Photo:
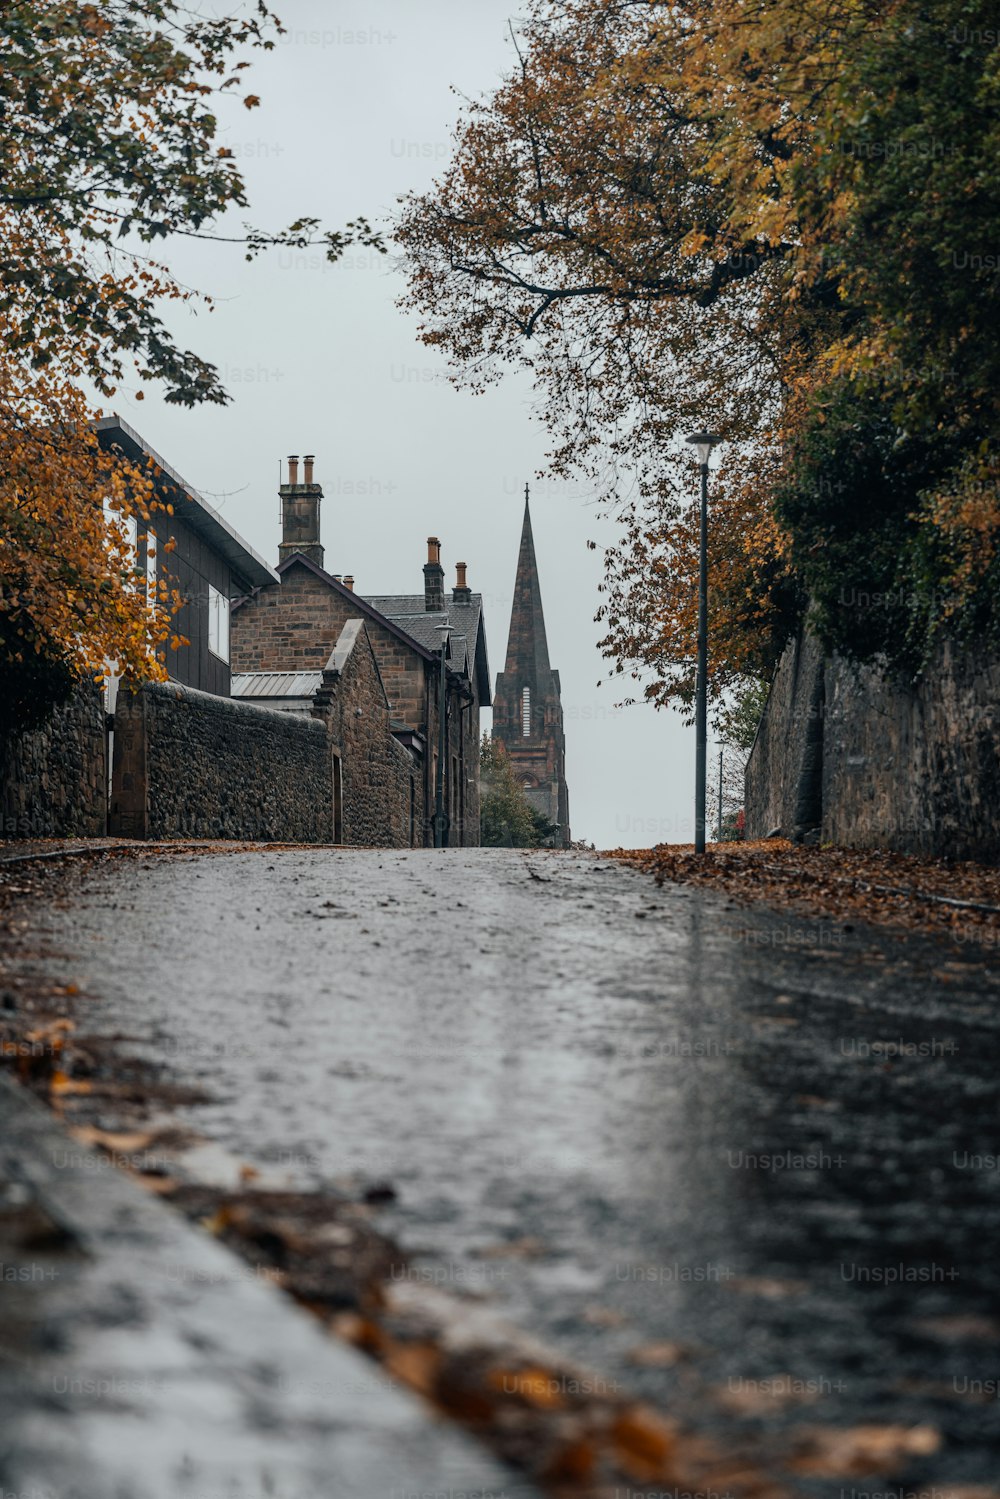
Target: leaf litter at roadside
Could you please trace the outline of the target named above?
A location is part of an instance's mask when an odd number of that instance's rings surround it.
[[[1000,869],[980,864],[883,851],[796,845],[782,839],[708,845],[705,855],[696,855],[691,845],[661,845],[645,850],[619,849],[604,855],[650,873],[658,885],[679,884],[716,890],[744,902],[842,923],[848,931],[856,921],[943,937],[956,944],[987,951],[1000,946]]]

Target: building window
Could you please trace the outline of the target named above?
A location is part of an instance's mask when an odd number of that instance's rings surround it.
[[[531,731],[531,692],[530,687],[525,686],[522,691],[521,709],[522,727],[522,737],[530,737]]]
[[[140,566],[138,554],[138,524],[135,516],[126,514],[114,506],[116,504],[106,497],[103,502],[103,511],[106,524],[118,545],[123,547],[132,576],[125,585],[129,591],[138,591],[142,570]]]
[[[208,596],[209,608],[209,620],[208,643],[210,652],[228,664],[230,657],[229,629],[230,615],[230,600],[224,595],[209,584]]]
[[[157,576],[156,537],[154,532],[150,531],[145,534],[145,569],[147,604],[152,609],[157,601]]]

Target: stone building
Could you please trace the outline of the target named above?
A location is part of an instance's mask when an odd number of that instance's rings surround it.
[[[539,579],[533,539],[527,488],[505,668],[497,677],[493,714],[493,736],[503,742],[515,773],[525,789],[529,802],[556,826],[555,845],[567,848],[571,842],[568,793],[565,771],[565,744],[559,673],[550,667]]]
[[[313,459],[307,456],[300,483],[297,457],[289,460],[288,482],[281,485],[282,530],[276,583],[256,588],[232,606],[233,697],[301,712],[351,622],[361,623],[376,665],[392,738],[412,757],[413,771],[405,812],[411,843],[431,844],[438,778],[442,639],[447,642],[445,661],[445,756],[440,780],[450,844],[475,847],[479,841],[478,749],[480,708],[491,703],[482,598],[467,585],[465,564],[458,564],[456,585],[447,595],[438,539],[429,538],[422,593],[363,596],[355,591],[353,577],[326,571],[320,524],[322,487],[315,481]],[[349,771],[344,756],[345,796]]]

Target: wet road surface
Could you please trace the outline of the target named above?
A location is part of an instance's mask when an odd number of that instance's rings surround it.
[[[714,1433],[768,1432],[796,1471],[795,1492],[824,1499],[886,1490],[845,1454],[793,1466],[807,1428],[923,1427],[890,1475],[909,1488],[997,1484],[1000,1473],[1000,1154],[996,954],[739,907],[707,892],[656,887],[644,874],[595,857],[495,851],[296,851],[204,855],[101,864],[85,876],[72,909],[46,910],[43,925],[62,972],[91,996],[87,1028],[127,1034],[180,1082],[204,1084],[215,1101],[187,1111],[193,1125],[249,1161],[285,1168],[305,1183],[392,1182],[399,1199],[379,1222],[418,1254],[412,1273],[457,1293],[484,1296],[505,1315],[696,1428]]]

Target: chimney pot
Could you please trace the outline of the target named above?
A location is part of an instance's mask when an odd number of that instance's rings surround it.
[[[310,486],[313,482],[315,455],[311,454],[307,454],[304,458],[304,483]]]
[[[288,459],[289,485],[296,485],[298,482],[298,467],[299,455],[289,455]]]
[[[456,585],[451,592],[455,603],[466,604],[471,603],[472,597],[471,589],[467,586],[467,564],[459,561],[456,565]]]
[[[343,584],[349,591],[354,592],[354,583],[355,581],[353,575],[345,575],[343,579]]]
[[[428,561],[424,566],[424,595],[426,612],[442,612],[445,606],[444,599],[444,570],[440,562],[441,542],[436,536],[428,537]]]

